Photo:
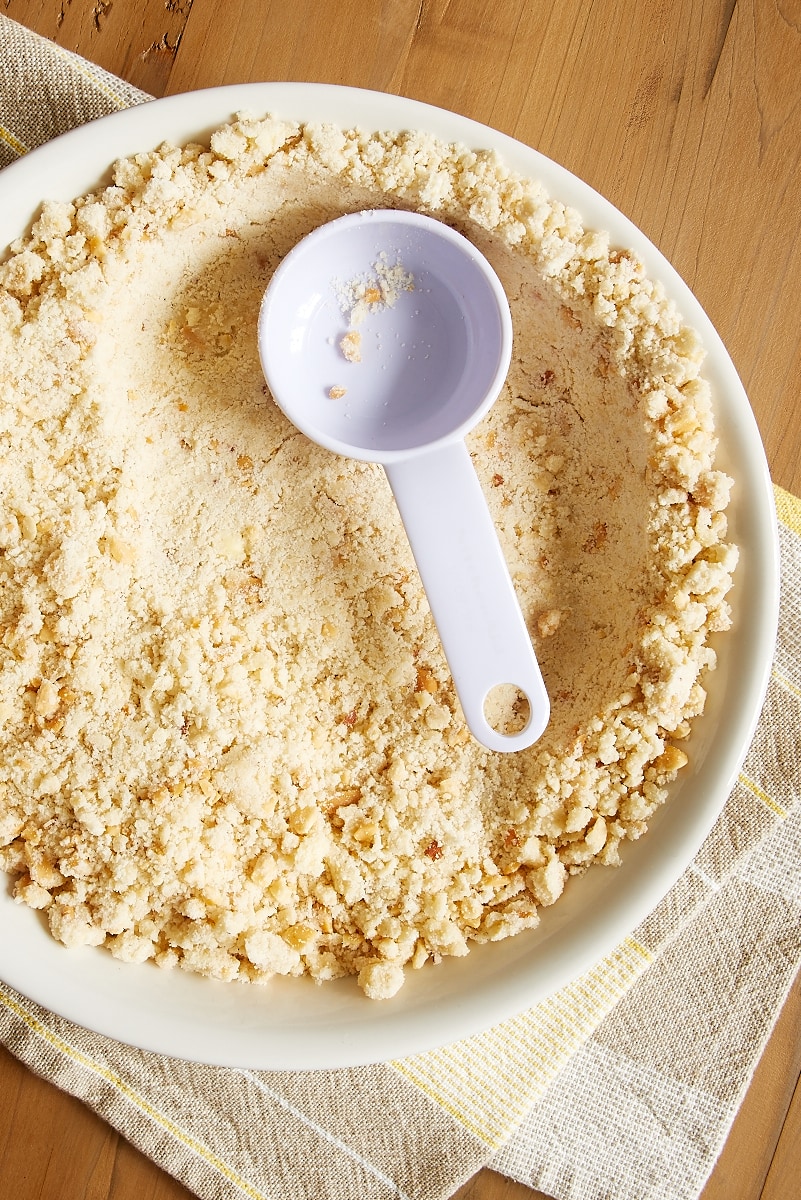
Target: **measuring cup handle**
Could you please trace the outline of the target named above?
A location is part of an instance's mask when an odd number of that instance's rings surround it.
[[[495,751],[515,751],[529,746],[539,738],[547,725],[550,710],[547,693],[500,544],[466,445],[461,440],[384,466],[408,535],[468,727],[480,743]],[[497,731],[485,717],[485,701],[492,688],[511,683],[527,697],[531,715],[522,731],[510,734]]]

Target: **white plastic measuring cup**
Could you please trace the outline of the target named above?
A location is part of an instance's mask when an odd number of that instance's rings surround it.
[[[465,237],[437,220],[410,211],[372,210],[341,217],[317,228],[295,246],[278,267],[263,298],[257,330],[263,371],[274,398],[291,422],[313,441],[341,455],[383,464],[414,554],[468,726],[478,741],[494,751],[517,751],[539,739],[549,720],[548,696],[490,514],[463,439],[492,405],[505,381],[511,355],[511,319],[504,289],[486,259]],[[500,688],[521,693],[528,711],[526,726],[510,734],[487,720],[487,699]]]

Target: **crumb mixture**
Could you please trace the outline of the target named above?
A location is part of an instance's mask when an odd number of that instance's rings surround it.
[[[715,468],[712,407],[698,339],[636,259],[491,154],[445,144],[422,132],[379,134],[241,116],[202,145],[166,146],[116,163],[111,184],[70,204],[50,203],[0,267],[0,866],[12,875],[15,898],[43,912],[55,937],[68,946],[102,945],[121,960],[181,967],[220,979],[263,982],[274,975],[355,976],[368,997],[392,996],[409,970],[536,925],[539,907],[556,902],[570,877],[594,862],[617,864],[621,842],[639,837],[688,755],[681,746],[704,703],[703,672],[715,665],[709,635],[729,626],[727,596],[737,552],[725,539],[730,480]],[[469,737],[383,469],[321,451],[288,423],[265,389],[255,342],[259,302],[274,269],[295,243],[323,221],[361,208],[416,208],[454,225],[489,258],[508,292],[516,335],[512,366],[501,397],[469,441],[552,698],[552,720],[541,742],[523,753],[493,755]]]
[[[370,271],[344,283],[334,280],[334,289],[341,312],[347,318],[348,328],[339,340],[338,345],[343,357],[350,363],[357,364],[362,362],[362,334],[358,327],[370,315],[395,306],[400,291],[414,291],[414,277],[399,261],[391,265],[386,253],[382,252]],[[344,397],[347,388],[336,384],[328,391],[332,400]]]
[[[370,271],[343,284],[337,282],[335,290],[340,309],[348,319],[351,328],[361,324],[370,313],[394,307],[401,291],[414,291],[414,275],[406,270],[400,261],[391,265],[385,251],[381,253]]]

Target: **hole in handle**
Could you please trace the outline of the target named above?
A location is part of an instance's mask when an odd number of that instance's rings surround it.
[[[525,693],[516,685],[508,683],[500,683],[491,688],[484,700],[483,712],[487,723],[496,733],[507,736],[513,736],[522,732],[528,725],[532,714],[530,702]]]

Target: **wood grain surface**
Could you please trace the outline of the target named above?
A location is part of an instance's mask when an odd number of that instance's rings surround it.
[[[0,0],[1,12],[156,96],[227,83],[292,80],[340,83],[398,93],[460,112],[531,144],[589,182],[627,214],[667,256],[696,293],[725,342],[752,401],[775,483],[801,493],[801,355],[799,283],[801,276],[801,1],[788,0],[493,0],[194,0]],[[6,1052],[0,1050],[0,1198],[31,1200],[185,1200],[191,1194],[126,1143],[82,1104],[35,1077]],[[796,981],[702,1200],[791,1200],[801,1194],[801,989]],[[459,1200],[535,1200],[540,1194],[484,1169],[457,1193]]]

